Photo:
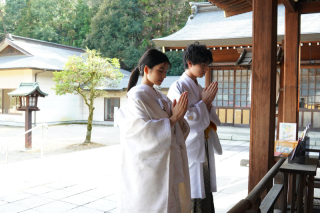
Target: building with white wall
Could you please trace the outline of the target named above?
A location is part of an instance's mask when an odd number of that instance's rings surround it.
[[[40,123],[70,121],[85,121],[88,117],[88,109],[84,102],[83,98],[79,95],[68,94],[60,96],[55,95],[54,87],[53,76],[53,71],[61,71],[69,57],[74,55],[79,56],[84,53],[83,49],[43,41],[22,37],[12,35],[8,35],[0,44],[0,121],[20,122],[24,122],[24,112],[17,111],[18,99],[6,94],[18,88],[21,82],[27,83],[38,82],[42,91],[48,94],[48,97],[38,99],[38,106],[40,110],[33,115],[33,122]],[[108,92],[107,97],[100,97],[95,99],[94,108],[95,106],[93,121],[112,121],[114,117],[114,107],[120,107],[127,103],[126,91],[131,72],[120,69],[124,77],[117,87],[113,87],[103,88]],[[164,81],[160,90],[166,94],[170,86],[180,76],[168,76]],[[204,78],[198,82],[204,87]],[[140,84],[141,79],[140,77],[138,84]]]

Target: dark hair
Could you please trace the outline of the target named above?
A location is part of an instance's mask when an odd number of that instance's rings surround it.
[[[188,45],[184,52],[183,59],[184,68],[187,69],[188,69],[188,61],[189,61],[194,65],[198,64],[203,63],[209,64],[213,62],[212,53],[205,45],[200,45],[199,42],[196,42],[193,44]]]
[[[140,72],[142,77],[144,74],[144,70],[145,66],[147,66],[151,69],[155,66],[164,62],[168,62],[170,68],[171,64],[167,56],[163,53],[155,49],[151,49],[149,50],[148,50],[143,54],[138,63],[138,66],[134,69],[132,71],[129,81],[127,89],[127,93],[132,87],[136,86],[139,76]]]

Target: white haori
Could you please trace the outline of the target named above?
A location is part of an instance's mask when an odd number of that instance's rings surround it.
[[[176,124],[171,129],[169,117],[171,116],[171,102],[165,95],[153,88],[147,85],[140,85],[132,88],[128,93],[128,104],[118,110],[118,114],[120,130],[120,138],[122,147],[121,178],[120,201],[119,209],[121,213],[184,213],[190,213],[191,209],[190,182],[189,176],[188,163],[185,141],[190,129],[188,124],[184,119]]]
[[[172,84],[168,92],[168,96],[173,102],[174,98],[178,101],[182,93],[188,91],[188,110],[185,117],[190,127],[190,132],[188,138],[187,136],[186,144],[188,156],[190,178],[191,190],[191,197],[205,199],[205,194],[203,171],[203,164],[205,161],[205,142],[204,131],[209,125],[211,120],[216,126],[222,125],[216,113],[216,107],[212,104],[210,112],[208,112],[206,105],[202,100],[202,94],[203,88],[189,77],[187,74],[184,73],[179,79]],[[208,148],[211,192],[216,192],[217,190],[216,178],[215,159],[214,154],[222,155],[222,149],[217,133],[210,129],[208,143]]]

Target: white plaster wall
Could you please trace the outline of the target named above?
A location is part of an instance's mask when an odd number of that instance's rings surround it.
[[[18,70],[0,70],[0,89],[14,89],[18,88],[21,82],[33,82],[34,80],[32,77],[32,70],[30,69],[20,69]],[[24,122],[25,117],[23,112],[22,111],[20,115],[10,114],[0,114],[0,121],[20,122]]]
[[[105,97],[99,97],[95,99],[94,106],[95,108],[93,116],[93,120],[96,121],[104,121],[104,110],[105,106],[104,101]],[[120,98],[120,107],[127,103],[127,101],[126,92],[120,92],[122,93],[116,92],[111,92],[113,91],[109,92],[108,93],[106,97],[108,97],[112,98],[116,97]],[[84,103],[83,105],[83,120],[87,120],[88,118],[88,108]]]
[[[17,89],[21,82],[35,82],[35,73],[39,73],[37,76],[37,80],[42,91],[49,95],[44,98],[38,98],[38,106],[40,110],[36,112],[36,123],[49,122],[69,121],[76,120],[87,120],[88,116],[88,108],[80,95],[69,94],[60,96],[55,95],[55,91],[51,88],[55,86],[52,80],[53,76],[53,71],[48,71],[44,72],[40,70],[23,69],[25,70],[16,70],[0,71],[0,89]],[[93,119],[95,121],[104,121],[104,97],[95,98],[94,108],[95,107]],[[24,122],[24,112],[20,115],[0,114],[0,121]],[[122,92],[114,92],[110,91],[107,95],[109,97],[120,97],[120,108],[128,103],[127,102],[126,91]],[[166,95],[167,91],[161,91]],[[33,123],[34,121],[34,114],[33,116]]]
[[[54,83],[52,79],[53,77],[53,71],[48,71],[46,72],[42,72],[37,75],[37,82],[39,82],[40,89],[49,95],[45,97],[38,99],[38,106],[40,110],[36,112],[36,122],[51,122],[66,121],[79,120],[83,120],[83,112],[82,107],[84,102],[81,96],[79,95],[68,94],[60,96],[56,95],[52,87],[54,87]]]

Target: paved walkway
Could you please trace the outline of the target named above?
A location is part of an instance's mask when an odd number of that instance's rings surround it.
[[[17,212],[37,213],[41,212],[46,213],[73,212],[80,213],[103,212],[107,213],[116,212],[117,204],[117,170],[119,166],[120,145],[109,145],[105,147],[88,150],[49,156],[45,154],[45,158],[41,159],[24,160],[6,165],[0,165],[0,213],[8,212],[12,213]],[[240,159],[249,159],[249,144],[247,141],[221,140],[224,155],[216,156],[217,178],[218,192],[214,193],[214,198],[216,213],[225,213],[240,200],[247,196],[248,174],[248,167],[240,167]],[[62,126],[49,127],[48,138],[52,138],[53,129],[57,129],[58,132],[76,139],[75,134],[85,133],[85,125],[74,125],[77,126],[74,133]],[[106,134],[107,126],[101,126],[102,129],[95,127],[96,131],[94,138],[98,136],[104,138],[117,135],[116,128],[109,128],[115,130],[115,132]],[[219,127],[219,136],[223,134],[223,130],[227,130],[235,134],[247,134],[250,130],[241,128]]]
[[[115,145],[106,147],[76,152],[38,159],[9,164],[0,166],[0,212],[5,213],[24,212],[29,213],[44,212],[42,213],[77,212],[75,213],[115,212],[117,205],[115,193],[117,188],[116,185],[117,181],[116,174],[119,167],[119,145]]]
[[[114,145],[105,147],[59,155],[4,165],[0,165],[0,213],[8,212],[12,213],[17,212],[33,213],[40,212],[46,213],[73,212],[79,213],[84,212],[88,213],[101,212],[116,212],[117,204],[116,200],[117,184],[117,168],[119,168],[119,159],[120,145]],[[224,154],[220,156],[216,156],[217,170],[218,192],[214,194],[216,213],[224,213],[236,203],[247,195],[247,187],[248,167],[240,167],[240,160],[244,158],[248,158],[249,143],[238,141],[222,141]]]

